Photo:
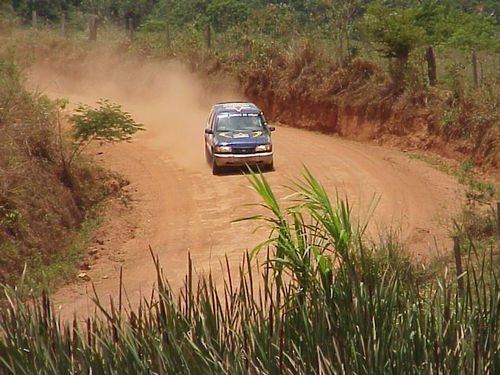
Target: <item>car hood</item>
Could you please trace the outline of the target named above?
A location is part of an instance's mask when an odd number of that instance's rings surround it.
[[[227,144],[231,145],[238,144],[264,144],[271,143],[270,137],[268,131],[222,131],[215,134],[217,144]]]

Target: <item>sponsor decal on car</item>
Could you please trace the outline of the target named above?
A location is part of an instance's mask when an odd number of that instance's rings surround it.
[[[254,131],[250,134],[251,133],[243,133],[225,132],[221,132],[217,134],[221,137],[233,139],[236,138],[248,138],[251,136],[252,138],[261,136],[264,133],[261,131]]]

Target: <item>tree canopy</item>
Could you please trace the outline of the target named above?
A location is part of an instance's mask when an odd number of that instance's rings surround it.
[[[133,19],[135,26],[150,23],[161,25],[167,20],[174,27],[194,27],[200,30],[208,24],[217,32],[224,32],[232,28],[239,28],[275,37],[313,34],[336,40],[348,51],[352,38],[360,42],[367,41],[385,56],[404,62],[413,49],[422,44],[442,45],[467,51],[476,50],[500,51],[499,37],[500,2],[496,0],[271,0],[13,0],[7,0],[13,10],[28,23],[31,19],[32,11],[36,10],[40,17],[51,22],[58,20],[63,11],[70,15],[73,11],[85,14],[91,14],[113,20]]]

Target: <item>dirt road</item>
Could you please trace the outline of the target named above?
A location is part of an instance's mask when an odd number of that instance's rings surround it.
[[[189,252],[199,273],[211,270],[217,275],[222,273],[220,265],[225,254],[233,266],[237,266],[245,250],[249,250],[267,236],[266,229],[253,233],[256,222],[229,223],[233,219],[256,213],[254,208],[243,205],[260,201],[257,195],[248,188],[246,178],[238,173],[214,176],[204,160],[202,138],[203,130],[211,103],[241,98],[235,90],[214,91],[206,90],[196,77],[177,64],[118,62],[108,57],[92,68],[85,62],[71,74],[56,73],[49,63],[35,67],[30,83],[51,96],[69,98],[72,103],[83,102],[92,103],[99,98],[108,98],[121,104],[146,126],[147,131],[136,137],[134,143],[106,146],[92,151],[105,166],[122,174],[130,181],[130,196],[129,209],[117,209],[107,218],[94,243],[97,253],[88,273],[103,301],[117,295],[119,269],[123,266],[123,279],[128,299],[134,304],[142,297],[150,295],[155,276],[148,245],[158,254],[166,275],[174,287],[181,286],[186,270]],[[275,154],[275,171],[265,174],[278,196],[283,197],[289,192],[282,186],[301,175],[303,164],[334,194],[337,190],[353,204],[355,216],[364,216],[374,193],[380,200],[372,220],[371,234],[390,229],[400,236],[415,256],[426,256],[450,250],[445,222],[461,206],[463,191],[453,178],[439,172],[420,161],[408,158],[404,153],[278,125],[273,135]],[[55,296],[56,304],[65,316],[77,313],[86,315],[95,310],[87,295],[92,283],[82,281],[62,288]]]

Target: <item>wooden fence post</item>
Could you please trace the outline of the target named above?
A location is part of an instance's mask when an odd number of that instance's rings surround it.
[[[64,37],[66,36],[66,13],[63,12],[61,16],[61,36]]]
[[[133,20],[132,18],[128,18],[128,38],[130,42],[133,42],[134,37],[133,35],[134,31]]]
[[[474,87],[478,87],[479,82],[478,79],[477,59],[477,55],[475,51],[472,51],[472,57],[471,55],[472,63],[472,70]]]
[[[170,29],[169,22],[168,19],[165,23],[165,44],[166,48],[170,49],[171,47],[171,42]]]
[[[426,57],[428,69],[428,73],[429,83],[431,86],[435,86],[437,82],[437,75],[436,62],[434,50],[432,46],[428,46],[426,53]]]
[[[207,24],[206,31],[206,38],[205,40],[206,44],[206,48],[209,49],[211,48],[211,40],[212,38],[211,33],[211,29],[210,24]]]
[[[89,27],[89,35],[88,40],[91,41],[96,41],[97,39],[97,17],[95,16],[90,16],[89,19],[88,23]]]
[[[37,30],[38,26],[37,19],[37,14],[36,10],[33,10],[32,13],[32,26],[33,30]]]
[[[500,236],[500,201],[497,201],[497,205],[496,209],[497,213],[497,234],[499,238]]]
[[[464,288],[462,276],[463,272],[462,265],[460,250],[459,240],[458,236],[453,236],[454,248],[453,247],[455,257],[457,278],[458,290],[459,295],[463,297],[464,295]]]

